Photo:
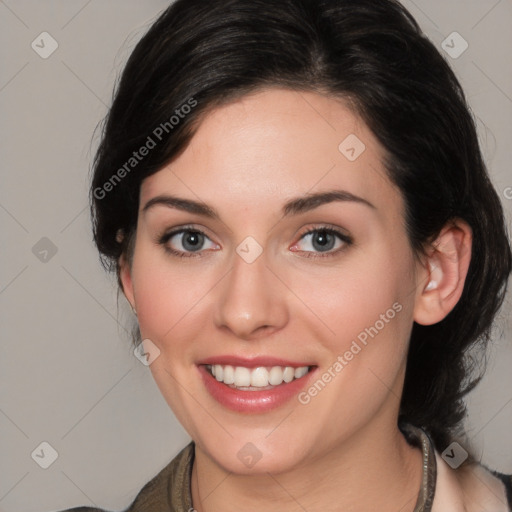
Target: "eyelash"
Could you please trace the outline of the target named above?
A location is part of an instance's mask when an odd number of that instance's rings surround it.
[[[306,237],[307,235],[322,232],[337,237],[343,242],[343,246],[334,251],[323,253],[315,253],[311,251],[296,251],[304,253],[306,258],[322,258],[331,257],[341,252],[354,243],[351,237],[332,227],[327,225],[319,225],[306,231],[300,235],[299,241]],[[185,226],[164,234],[158,237],[157,241],[160,245],[164,246],[164,250],[171,255],[181,258],[188,258],[201,257],[201,251],[197,251],[197,254],[192,252],[184,252],[173,249],[166,245],[169,240],[176,234],[194,232],[209,238],[208,235],[201,230],[192,226]]]

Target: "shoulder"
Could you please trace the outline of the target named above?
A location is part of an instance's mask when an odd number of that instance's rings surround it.
[[[179,452],[177,456],[154,477],[148,482],[144,486],[138,494],[133,502],[124,512],[154,512],[157,510],[160,512],[186,512],[191,508],[190,487],[190,477],[194,455],[194,443],[191,442]],[[106,510],[99,508],[81,506],[60,511],[61,512],[107,512]]]
[[[495,512],[508,512],[512,510],[512,476],[493,472],[478,463],[465,464],[455,470],[451,468],[438,453],[436,453],[437,473],[436,489],[432,512],[448,510],[453,511],[481,512],[483,509]]]

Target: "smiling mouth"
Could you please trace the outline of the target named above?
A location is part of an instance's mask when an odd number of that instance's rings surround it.
[[[224,384],[230,388],[245,391],[259,391],[272,389],[283,384],[286,384],[303,377],[315,367],[311,366],[294,367],[286,366],[281,366],[246,368],[248,367],[216,364],[214,365],[205,365],[207,372],[219,382]]]

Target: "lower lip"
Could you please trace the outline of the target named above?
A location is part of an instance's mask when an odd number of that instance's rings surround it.
[[[305,386],[317,368],[314,368],[305,375],[288,383],[284,383],[273,388],[259,391],[246,391],[232,388],[225,384],[218,381],[209,373],[204,365],[199,365],[198,368],[206,388],[213,398],[222,405],[236,412],[253,413],[259,413],[269,411],[282,405],[298,394]]]

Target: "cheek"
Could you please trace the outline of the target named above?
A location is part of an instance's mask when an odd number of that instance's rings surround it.
[[[285,281],[294,283],[294,290],[299,297],[304,297],[304,303],[313,314],[303,316],[311,319],[312,327],[315,322],[319,330],[329,342],[331,350],[339,353],[349,349],[352,341],[358,340],[363,344],[370,339],[379,338],[407,339],[407,331],[411,322],[412,303],[414,299],[413,260],[406,246],[396,251],[389,245],[375,245],[372,250],[354,252],[334,267],[318,269],[313,272],[300,272],[300,278],[291,270]]]
[[[410,291],[412,281],[411,260],[406,253],[400,261],[393,255],[393,251],[379,251],[379,258],[358,256],[357,260],[342,267],[328,279],[310,276],[301,282],[297,295],[301,296],[309,290],[307,304],[318,316],[302,315],[310,319],[309,330],[318,329],[325,349],[318,378],[327,380],[327,385],[314,383],[301,397],[304,403],[310,400],[320,421],[329,426],[332,436],[339,436],[339,424],[360,425],[377,412],[386,400],[397,406],[396,397],[400,395],[402,374],[405,364],[412,320],[414,295]]]
[[[315,410],[336,411],[332,414],[342,422],[347,422],[346,411],[352,411],[354,423],[363,422],[367,416],[375,413],[390,394],[400,396],[402,373],[405,364],[412,320],[414,294],[410,292],[413,285],[413,260],[405,244],[402,251],[381,245],[373,251],[355,254],[353,259],[348,259],[330,276],[310,276],[302,281],[296,280],[302,288],[296,295],[308,293],[308,304],[321,320],[311,315],[310,330],[318,327],[326,351],[319,378],[325,377],[330,383],[326,385],[326,392],[318,393],[316,389],[311,389],[311,395],[305,396],[305,400],[318,400]]]
[[[181,330],[183,325],[188,325],[192,318],[196,316],[204,305],[204,301],[215,282],[210,272],[202,272],[200,278],[192,265],[180,264],[159,250],[141,247],[139,252],[135,254],[132,274],[133,278],[138,318],[142,336],[154,340],[157,344],[167,337],[171,337]]]

